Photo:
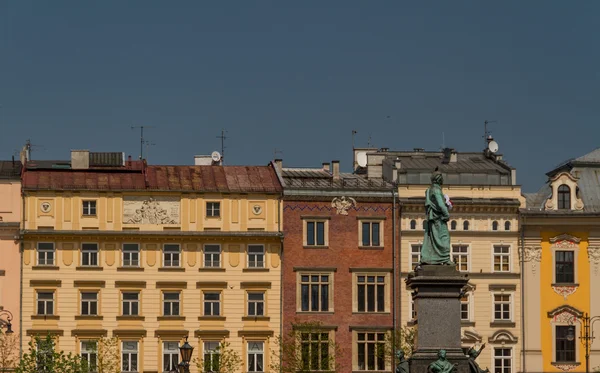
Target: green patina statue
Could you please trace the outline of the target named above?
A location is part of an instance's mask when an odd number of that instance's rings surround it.
[[[426,221],[424,238],[421,253],[421,264],[438,265],[456,265],[451,261],[450,248],[450,237],[447,225],[449,218],[449,211],[441,187],[443,180],[442,174],[437,170],[431,176],[432,185],[427,190],[425,194]]]
[[[475,360],[480,354],[483,349],[485,348],[485,344],[483,344],[481,348],[478,350],[474,348],[476,347],[471,347],[468,351],[470,372],[473,373],[489,373],[489,369],[482,370],[478,364]]]
[[[438,351],[438,360],[435,361],[428,366],[428,373],[455,373],[457,370],[457,364],[453,364],[449,362],[446,358],[446,351],[442,349]]]
[[[395,373],[409,373],[409,365],[408,360],[405,359],[405,355],[403,350],[399,349],[400,350],[396,350],[396,358],[398,361],[398,363],[396,367]]]

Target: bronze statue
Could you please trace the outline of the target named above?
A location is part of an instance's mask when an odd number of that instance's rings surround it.
[[[481,352],[485,347],[485,342],[479,350],[478,350],[473,347],[470,348],[467,353],[469,357],[469,364],[470,372],[473,373],[489,373],[489,369],[482,370],[479,366],[475,359],[479,356]]]
[[[437,170],[431,175],[431,187],[426,190],[425,197],[426,218],[425,229],[425,233],[421,253],[421,264],[438,265],[456,265],[451,259],[450,250],[450,237],[447,225],[449,218],[448,206],[443,195],[441,187],[443,183],[443,175]]]
[[[457,364],[453,364],[449,362],[446,358],[446,351],[442,348],[438,353],[438,360],[431,363],[428,367],[428,373],[455,373],[457,370]]]
[[[408,360],[405,359],[405,355],[403,349],[398,349],[400,350],[396,350],[396,358],[398,361],[395,372],[398,373],[409,373],[409,365]]]

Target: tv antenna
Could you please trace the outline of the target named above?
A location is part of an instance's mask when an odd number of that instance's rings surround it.
[[[149,146],[154,146],[157,144],[148,140],[145,140],[144,142],[146,154],[146,159],[150,158],[149,157]]]
[[[484,137],[483,135],[484,140],[484,144],[487,149],[488,143],[488,138],[491,138],[491,131],[488,130],[488,124],[494,123],[498,123],[498,121],[497,120],[493,120],[491,121],[485,120],[484,123]]]
[[[40,145],[32,144],[30,139],[28,139],[27,138],[26,143],[23,149],[26,151],[26,157],[27,161],[31,160],[31,154],[34,148],[37,148],[41,150],[45,149],[44,147]]]
[[[139,159],[142,160],[143,160],[143,148],[145,143],[144,140],[144,128],[156,128],[153,126],[145,126],[141,125],[143,126],[131,126],[131,128],[132,130],[138,128],[140,129],[140,154]]]
[[[358,131],[356,130],[352,130],[352,148],[354,151],[355,147],[355,135],[356,135]]]
[[[221,162],[224,162],[225,148],[226,150],[225,141],[228,138],[230,138],[225,134],[229,132],[228,131],[222,128],[221,135],[216,137],[221,139]]]

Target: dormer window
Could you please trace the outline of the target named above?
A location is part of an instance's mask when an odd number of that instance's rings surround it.
[[[571,191],[568,185],[563,184],[558,187],[558,209],[565,209],[570,210],[571,208]]]

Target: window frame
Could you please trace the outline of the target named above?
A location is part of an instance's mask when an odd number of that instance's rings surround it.
[[[296,282],[297,286],[296,311],[298,313],[327,313],[334,312],[333,298],[334,282],[334,271],[323,271],[315,270],[313,271],[305,271],[297,272],[297,277]],[[319,289],[318,297],[319,301],[318,310],[312,310],[312,305],[311,288],[313,284],[311,276],[317,276],[320,278],[317,282]],[[322,276],[328,276],[327,289],[328,293],[327,296],[327,310],[322,310],[322,286],[326,284],[322,280]],[[308,310],[303,310],[303,299],[302,297],[303,293],[302,289],[304,284],[308,285]],[[301,276],[308,276],[308,281],[303,281]]]
[[[491,315],[492,319],[492,322],[497,323],[510,322],[514,322],[514,296],[513,292],[490,292],[492,301],[492,311]],[[496,305],[497,303],[495,299],[497,295],[502,296],[508,296],[509,298],[508,303],[501,301],[497,304],[508,304],[509,319],[502,318],[498,319],[496,317]],[[504,313],[504,309],[499,312]]]
[[[513,373],[514,369],[514,351],[513,347],[505,346],[507,345],[503,345],[501,346],[493,346],[492,352],[491,355],[491,365],[493,368],[494,373],[495,372],[497,368],[496,363],[497,358],[496,355],[496,350],[510,350],[510,356],[508,359],[504,357],[503,356],[498,358],[500,360],[504,361],[508,360],[510,365],[509,364],[510,373]],[[503,371],[501,366],[500,371],[504,373],[504,369]]]
[[[305,347],[309,351],[308,354],[309,361],[305,362],[302,358],[303,369],[300,372],[325,372],[332,371],[333,365],[332,363],[335,356],[332,356],[332,350],[331,345],[333,341],[331,331],[327,330],[318,330],[304,331],[298,330],[301,356],[304,356],[304,351]],[[313,357],[313,349],[316,345],[317,350],[316,352],[317,356],[317,361]],[[327,351],[327,356],[323,358],[323,350]],[[317,362],[318,367],[311,366],[311,364]],[[324,340],[322,337],[324,336],[328,337]],[[327,366],[323,367],[323,363],[327,364]],[[317,338],[312,338],[317,334]],[[305,336],[309,338],[305,339],[304,340]],[[322,346],[325,345],[326,349]]]
[[[121,316],[140,316],[141,306],[141,290],[121,290]],[[137,299],[133,300],[125,299],[125,294],[137,294]],[[137,312],[134,314],[132,311],[133,307],[132,306],[133,304],[137,304]],[[127,314],[125,312],[125,304],[128,304],[129,310]]]
[[[472,322],[473,318],[473,308],[474,308],[472,304],[473,298],[473,293],[472,291],[468,291],[465,293],[466,301],[463,301],[464,297],[460,299],[461,309],[461,322]],[[467,305],[467,319],[463,318],[463,305]]]
[[[499,229],[499,222],[497,220],[493,220],[495,221],[492,221],[492,231],[498,231]]]
[[[409,271],[413,271],[418,264],[420,263],[421,257],[421,252],[423,244],[422,242],[419,242],[415,243],[410,243],[409,261],[410,265]],[[417,258],[418,256],[418,262],[415,263],[413,260],[415,255],[414,247],[419,247],[418,253]]]
[[[554,243],[551,247],[552,259],[552,285],[557,284],[571,286],[579,286],[579,271],[578,264],[580,251],[580,247],[578,243],[574,243],[568,247],[557,247]],[[573,251],[574,260],[573,258],[574,265],[573,269],[574,273],[573,279],[573,283],[557,283],[556,262],[557,257],[556,252],[559,251]]]
[[[210,340],[202,340],[202,359],[206,371],[209,372],[215,371],[214,369],[214,363],[213,359],[217,356],[217,364],[221,363],[220,362],[220,348],[222,341]],[[210,357],[210,362],[211,368],[210,370],[206,370],[207,355],[211,356]],[[207,349],[207,344],[212,344],[216,344],[216,347],[212,349]]]
[[[137,268],[141,267],[141,245],[140,243],[128,242],[124,242],[121,246],[121,265],[122,267],[133,268]],[[137,265],[130,264],[126,264],[125,258],[125,254],[126,252],[125,247],[126,245],[131,246],[135,245],[137,246],[137,250],[135,251],[127,250],[127,253],[132,254],[137,254]],[[133,259],[130,258],[129,261],[133,263]]]
[[[262,317],[266,316],[266,310],[267,312],[266,303],[266,291],[262,290],[246,290],[246,316],[253,317]],[[250,300],[251,295],[255,295],[260,294],[263,298],[260,300]],[[254,306],[254,314],[250,313],[252,303]],[[259,305],[262,305],[262,312],[258,313]]]
[[[205,216],[208,218],[220,218],[221,216],[220,211],[221,213],[221,201],[217,201],[211,200],[205,202]],[[216,204],[216,208],[215,210],[215,206]],[[216,210],[216,215],[215,213]]]
[[[303,246],[308,247],[319,247],[323,248],[329,246],[329,236],[328,232],[329,228],[329,218],[309,217],[305,217],[307,218],[302,218],[303,222]],[[323,239],[322,243],[319,243],[318,224],[323,224]],[[313,233],[312,244],[309,239],[308,231],[309,224],[314,224]]]
[[[162,317],[178,317],[183,314],[182,309],[182,292],[178,290],[165,290],[161,292],[162,308]],[[166,299],[165,296],[167,295],[171,295],[173,294],[177,294],[177,299]],[[169,303],[168,310],[169,308],[168,315],[166,311],[167,303]],[[176,305],[177,312],[174,312],[174,306]]]
[[[170,373],[177,369],[177,365],[179,364],[179,346],[177,341],[163,340],[161,344],[161,348],[162,356],[161,360],[162,364],[162,373]],[[173,350],[168,349],[164,346],[168,344],[175,344],[176,348]],[[170,369],[165,370],[166,366],[165,365],[166,361],[165,360],[168,354],[170,360],[168,361]],[[175,361],[173,361],[173,356],[175,356]]]
[[[456,231],[457,229],[457,221],[455,220],[451,220],[450,225],[452,231]]]
[[[182,268],[182,248],[181,244],[177,243],[164,243],[162,249],[162,268]],[[177,251],[171,250],[167,251],[167,246],[177,247]],[[167,264],[167,256],[169,256],[169,260],[170,264]],[[176,261],[178,264],[172,264]],[[177,260],[173,259],[176,257]]]
[[[512,273],[513,267],[512,265],[513,255],[512,245],[500,242],[501,243],[492,243],[492,261],[491,265],[492,273]],[[502,258],[505,258],[506,256],[508,263],[508,270],[502,270]],[[502,253],[496,253],[496,248],[502,248],[507,246],[508,250],[508,254]],[[495,267],[496,263],[495,262],[496,257],[500,257],[500,270],[496,270]]]
[[[80,308],[79,311],[79,315],[84,316],[100,316],[100,295],[98,290],[81,290],[79,293],[79,300],[80,300],[79,304]],[[91,294],[95,295],[95,299],[84,299],[84,295],[91,295]],[[85,314],[83,308],[87,308],[87,312]],[[95,306],[95,313],[91,312]],[[88,304],[85,307],[84,304]]]
[[[93,340],[81,339],[79,344],[80,350],[80,357],[87,362],[89,371],[90,373],[97,372],[98,352],[98,340]],[[89,344],[95,345],[95,347],[91,349],[87,349]],[[89,364],[93,356],[93,364]],[[84,349],[84,345],[86,346]]]
[[[87,217],[93,217],[97,216],[97,200],[93,199],[83,199],[82,202],[82,216]],[[86,203],[89,203],[90,205],[86,207]],[[91,205],[93,202],[93,206]],[[86,214],[86,210],[87,208],[87,212]],[[92,214],[92,210],[93,208],[93,212]]]
[[[90,242],[85,242],[81,243],[81,261],[80,265],[84,267],[99,267],[100,265],[100,246],[98,243]],[[87,245],[95,245],[95,249],[94,251],[90,250],[86,250],[83,248]],[[95,254],[96,264],[91,264],[91,258],[94,256],[91,254]],[[86,258],[86,253],[89,255],[88,260],[90,263],[86,264],[84,262],[85,256]]]
[[[359,221],[358,228],[358,248],[383,248],[385,244],[384,241],[384,230],[385,226],[384,223],[385,219],[379,218],[359,217],[358,220]],[[365,223],[369,225],[369,241],[366,246],[364,240],[365,238],[363,232]],[[378,224],[378,242],[374,243],[373,238],[374,234],[374,224]]]
[[[203,247],[202,257],[203,263],[203,267],[206,268],[222,268],[223,260],[222,261],[223,257],[222,245],[220,244],[204,244]],[[206,251],[207,247],[212,247],[218,247],[218,253],[207,253]],[[214,263],[215,261],[213,256],[218,255],[218,266],[215,266]],[[207,265],[207,255],[208,255],[212,256],[210,261],[212,265]]]
[[[504,231],[511,231],[512,225],[510,220],[506,220],[504,223]]]
[[[223,300],[223,290],[217,290],[213,289],[209,290],[202,290],[202,315],[206,317],[219,317],[223,316],[222,302]],[[215,294],[219,295],[217,300],[211,299],[207,300],[206,297],[208,295],[213,295]],[[207,314],[207,306],[209,303],[210,307],[210,314]],[[215,307],[217,312],[215,314]]]
[[[121,340],[121,373],[139,373],[139,355],[140,353],[139,348],[140,340]],[[129,355],[129,365],[126,371],[124,364],[125,362],[125,354]],[[125,347],[127,343],[135,343],[135,350]],[[133,371],[131,362],[134,361],[131,359],[132,355],[135,355],[135,368]]]
[[[456,265],[459,272],[467,273],[471,271],[471,245],[459,242],[455,244],[451,244],[451,256],[452,260]],[[455,247],[459,247],[461,248],[466,247],[466,252],[459,252],[455,253]],[[461,269],[461,264],[466,264],[466,269],[464,270]],[[455,260],[455,256],[461,258],[457,263]],[[466,257],[466,261],[462,261],[462,258],[462,257]]]
[[[267,264],[266,261],[267,257],[266,252],[266,246],[263,244],[248,244],[246,249],[247,253],[246,255],[247,263],[247,268],[251,269],[258,268],[267,268]],[[260,247],[258,246],[262,247],[262,253],[250,253],[251,246],[252,247]],[[258,256],[262,255],[262,261],[262,265],[260,266],[258,265],[261,261],[257,260],[257,259],[253,261],[251,259],[251,255],[259,257]]]
[[[562,184],[557,187],[557,209],[560,210],[571,210],[572,208],[572,189],[569,185],[565,184]],[[567,197],[565,201],[565,196]],[[566,188],[566,191],[563,189]],[[567,203],[567,205],[564,204]]]
[[[36,289],[35,291],[36,307],[36,311],[35,315],[42,316],[54,316],[56,313],[56,289]],[[44,299],[40,300],[40,294],[52,294],[52,299]],[[44,312],[40,314],[40,302],[44,302]],[[50,303],[52,308],[51,313],[48,313],[48,303]]]
[[[36,246],[36,262],[38,266],[46,266],[50,267],[55,266],[57,262],[57,257],[56,259],[57,254],[56,245],[54,242],[38,242]],[[41,249],[39,245],[46,245],[44,244],[52,245],[52,249]],[[52,253],[52,259],[51,263],[48,263],[48,257],[47,253]],[[40,257],[43,252],[44,254],[44,263],[40,263]]]
[[[574,250],[558,250],[558,249],[554,251],[554,270],[555,284],[567,284],[571,285],[576,283],[575,280],[575,254]],[[560,263],[563,265],[570,265],[571,269],[571,273],[566,273],[566,271],[559,273],[558,267]],[[562,260],[559,262],[559,256],[565,256],[568,255],[572,256],[572,261]],[[569,275],[573,276],[570,282],[567,278],[565,281],[565,277]],[[559,281],[559,276],[562,276],[561,281]]]
[[[390,312],[390,272],[353,272],[353,312],[363,314],[384,314]],[[369,302],[368,298],[369,298],[367,286],[372,283],[368,282],[368,277],[374,277],[374,281],[372,284],[375,286],[373,295],[374,299],[373,311],[368,311]],[[359,277],[365,277],[364,287],[365,285],[364,296],[364,309],[361,311],[361,299],[359,299]],[[380,286],[383,286],[383,309],[381,312],[379,309],[378,293]],[[379,282],[379,277],[383,277],[383,283]]]
[[[409,222],[409,229],[412,230],[416,230],[416,227],[417,223],[415,219],[411,219]]]
[[[469,231],[470,229],[470,221],[468,220],[464,220],[463,223],[463,231]]]
[[[265,369],[268,369],[265,364],[266,360],[266,341],[262,340],[246,340],[246,364],[247,372],[265,372]],[[255,362],[254,366],[250,366],[250,355],[252,354],[257,356],[261,355],[262,367],[261,371],[256,369],[258,365],[256,363],[257,361],[255,357],[254,363]],[[261,344],[262,348],[261,350],[255,352],[251,352],[250,347],[250,343],[257,343]]]
[[[386,331],[380,330],[357,330],[353,332],[353,355],[352,359],[353,371],[362,371],[367,372],[371,371],[376,372],[388,371],[390,367],[388,362],[384,354],[378,354],[376,349],[381,348],[385,352],[385,341]],[[373,369],[369,369],[369,344],[374,344],[373,353],[373,360],[374,364]],[[363,352],[364,366],[362,367],[359,365],[361,361],[361,342],[364,342]],[[370,334],[374,334],[374,339],[372,342],[368,339]],[[364,339],[361,339],[361,335],[364,335]],[[376,359],[379,355],[380,359]],[[383,368],[380,364],[383,363]]]

